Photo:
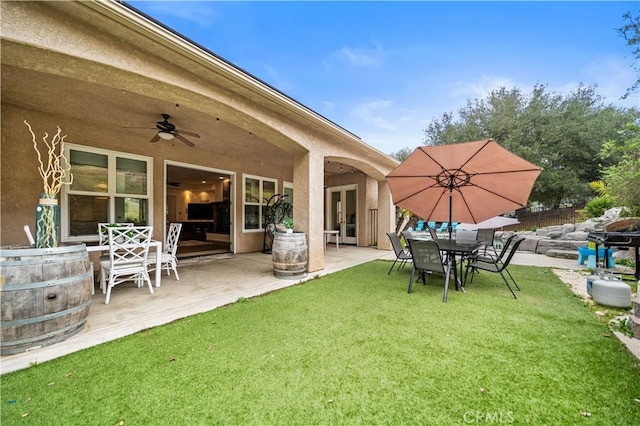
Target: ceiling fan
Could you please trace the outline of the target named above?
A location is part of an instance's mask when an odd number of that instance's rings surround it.
[[[200,135],[196,133],[177,129],[176,126],[168,121],[171,117],[169,114],[163,113],[162,116],[164,120],[156,122],[156,126],[154,130],[158,130],[157,131],[156,135],[150,139],[150,142],[158,142],[160,139],[165,140],[171,140],[175,138],[179,140],[187,145],[191,147],[196,146],[194,144],[183,136],[181,135],[185,135],[193,137],[200,138]]]

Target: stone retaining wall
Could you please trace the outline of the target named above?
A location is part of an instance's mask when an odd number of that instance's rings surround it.
[[[577,224],[567,224],[540,228],[534,231],[518,232],[518,235],[526,238],[520,245],[519,250],[556,257],[569,257],[570,253],[575,252],[574,258],[578,258],[577,247],[588,246],[589,242],[587,238],[589,232],[606,230],[611,231],[625,230],[632,226],[638,227],[640,223],[640,218],[619,218],[619,207],[607,211],[602,217],[590,219]],[[614,249],[614,258],[629,257],[631,250],[620,250]],[[496,232],[496,237],[504,241],[515,232],[507,231],[505,232]]]

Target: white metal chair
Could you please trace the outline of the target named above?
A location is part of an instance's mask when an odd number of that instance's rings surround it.
[[[178,242],[182,226],[182,223],[171,223],[167,234],[166,243],[163,251],[161,254],[161,263],[160,268],[165,268],[167,272],[167,275],[170,275],[170,271],[173,270],[178,281],[179,277],[177,270],[177,259],[176,254],[178,246]],[[150,267],[149,271],[155,270],[156,258],[152,255],[148,261]]]
[[[135,225],[132,223],[104,223],[100,222],[98,225],[99,245],[104,245],[108,244],[108,227],[131,227]]]
[[[109,255],[109,260],[100,261],[101,277],[101,287],[106,295],[105,304],[109,303],[111,291],[114,286],[126,281],[135,281],[140,287],[143,281],[147,283],[151,294],[153,294],[153,287],[147,269],[147,262],[152,230],[151,226],[134,227],[125,226],[121,227],[108,227]]]
[[[99,245],[103,246],[109,244],[108,237],[108,231],[109,227],[123,226],[130,227],[134,226],[134,223],[109,223],[99,222],[98,227]],[[109,255],[108,251],[101,251],[99,258],[99,262],[109,260]],[[104,293],[103,282],[100,280],[100,286]],[[92,287],[92,294],[96,293]],[[94,283],[96,278],[94,277]]]

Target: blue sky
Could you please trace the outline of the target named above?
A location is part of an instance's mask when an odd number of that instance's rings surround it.
[[[129,1],[132,5],[183,35],[200,44],[362,138],[367,143],[388,154],[407,147],[412,149],[423,143],[423,131],[432,120],[463,107],[469,99],[483,99],[492,89],[516,87],[528,94],[535,84],[545,84],[548,91],[566,95],[580,83],[596,86],[605,103],[624,107],[639,106],[638,94],[625,101],[619,99],[637,78],[632,68],[634,58],[631,49],[615,30],[625,24],[621,16],[626,12],[640,14],[638,2],[416,2],[307,2]]]

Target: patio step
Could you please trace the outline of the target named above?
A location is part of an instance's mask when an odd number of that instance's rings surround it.
[[[546,255],[550,257],[554,257],[570,259],[578,259],[579,255],[578,251],[576,250],[551,249],[546,251]]]

